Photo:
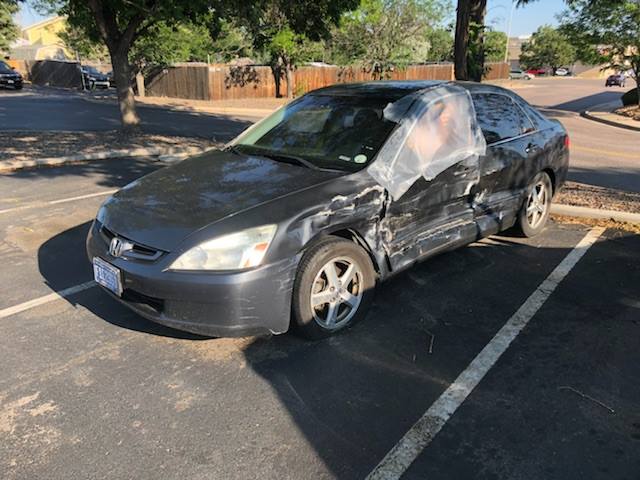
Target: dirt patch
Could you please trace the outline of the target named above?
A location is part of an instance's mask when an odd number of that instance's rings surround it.
[[[567,205],[586,207],[600,209],[621,211],[635,213],[640,213],[640,193],[630,192],[602,187],[595,186],[574,182],[566,182],[553,201],[557,203]]]
[[[204,148],[216,146],[214,142],[208,139],[167,136],[142,133],[126,137],[121,135],[118,131],[107,131],[105,132],[0,132],[0,160],[15,160],[15,161],[57,157],[80,154],[89,154],[108,151],[116,149],[154,148]]]
[[[635,120],[640,121],[640,106],[636,105],[629,105],[617,109],[613,112],[619,115]]]
[[[640,224],[622,222],[611,219],[595,219],[572,217],[553,214],[552,219],[558,223],[583,225],[592,226],[600,226],[609,229],[615,229],[640,235]]]

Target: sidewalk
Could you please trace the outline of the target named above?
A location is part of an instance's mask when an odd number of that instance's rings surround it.
[[[640,122],[612,112],[616,109],[622,107],[622,104],[620,100],[609,102],[597,105],[581,113],[582,117],[609,125],[640,132]]]
[[[217,114],[256,117],[264,117],[291,100],[286,98],[257,98],[222,100],[198,100],[164,97],[153,97],[149,96],[143,97],[135,96],[137,105],[147,107],[178,110],[178,111],[199,112]],[[110,90],[105,92],[99,91],[81,93],[86,101],[116,102],[115,92]]]

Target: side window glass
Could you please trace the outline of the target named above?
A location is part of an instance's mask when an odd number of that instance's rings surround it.
[[[536,127],[520,105],[512,101],[514,104],[514,108],[517,112],[519,119],[519,126],[520,134],[530,133],[536,130]]]
[[[504,140],[520,135],[529,129],[533,128],[533,126],[524,113],[508,96],[496,94],[472,94],[478,122],[485,137],[487,144],[495,143]]]

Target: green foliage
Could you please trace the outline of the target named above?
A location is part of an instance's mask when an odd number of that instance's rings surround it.
[[[181,62],[196,61],[207,62],[207,56],[213,49],[213,44],[208,30],[205,26],[187,22],[183,23],[177,23],[170,25],[164,21],[152,26],[144,35],[139,37],[132,46],[129,56],[130,63],[136,70],[145,72],[150,68]]]
[[[12,0],[0,0],[0,52],[8,52],[10,44],[17,38],[19,30],[13,19],[13,15],[17,12],[19,8],[16,1]]]
[[[576,50],[567,37],[563,32],[550,26],[545,25],[540,27],[534,32],[530,41],[523,44],[520,59],[521,65],[525,68],[532,68],[551,67],[554,73],[557,68],[571,64],[576,60]]]
[[[451,61],[453,58],[453,37],[450,31],[444,28],[434,28],[429,31],[426,36],[429,47],[428,53],[426,59],[427,61],[438,62],[442,62]]]
[[[106,63],[109,59],[109,53],[103,42],[91,40],[82,29],[68,24],[67,28],[58,34],[64,45],[69,51],[77,53],[81,60],[94,60]]]
[[[332,41],[333,60],[341,65],[357,64],[371,72],[374,78],[382,78],[388,76],[393,69],[406,67],[409,63],[425,62],[430,56],[430,35],[440,24],[448,10],[448,3],[442,0],[362,0],[358,9],[344,14],[341,20],[340,28],[334,30]],[[445,41],[444,36],[440,33],[436,40]]]
[[[223,20],[212,44],[212,56],[214,61],[222,63],[229,62],[237,58],[246,57],[256,59],[257,52],[253,49],[253,40],[249,31],[246,27],[233,20]]]
[[[640,2],[636,0],[574,0],[569,3],[568,8],[561,16],[562,22],[562,29],[575,45],[579,46],[581,60],[600,62],[606,63],[608,67],[620,70],[631,70],[640,91]]]
[[[489,30],[485,32],[484,39],[484,49],[486,62],[503,62],[507,45],[507,34],[501,31]]]

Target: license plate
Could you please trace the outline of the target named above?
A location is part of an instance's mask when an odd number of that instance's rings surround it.
[[[10,84],[14,84],[14,80],[7,80],[7,83]]]
[[[122,288],[121,273],[119,269],[97,257],[93,257],[93,262],[94,280],[100,285],[106,288],[120,297],[122,293]]]

